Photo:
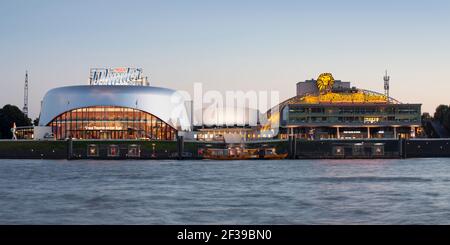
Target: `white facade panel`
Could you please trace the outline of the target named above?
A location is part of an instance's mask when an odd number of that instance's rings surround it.
[[[71,86],[56,88],[47,92],[43,98],[39,124],[41,126],[47,126],[54,118],[63,113],[72,110],[80,108],[98,106],[115,106],[131,108],[143,111],[154,115],[178,130],[189,130],[191,127],[189,117],[186,108],[184,99],[174,90],[159,87],[141,86],[110,86],[106,85],[92,86],[86,85],[84,86]]]

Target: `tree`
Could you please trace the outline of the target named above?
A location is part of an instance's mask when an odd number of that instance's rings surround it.
[[[450,109],[448,110],[447,110],[444,116],[443,122],[443,126],[449,131],[450,131]]]
[[[449,111],[449,106],[447,105],[439,105],[436,109],[435,113],[434,114],[434,119],[438,121],[442,124],[443,124],[446,113]]]
[[[33,120],[33,125],[35,126],[39,126],[39,123],[40,117],[38,117]]]
[[[433,133],[432,127],[430,122],[431,122],[433,118],[431,116],[428,112],[424,112],[421,117],[422,127],[424,130],[425,134],[429,137],[433,137],[434,131]]]
[[[11,129],[12,127],[15,122],[17,127],[24,126],[32,126],[31,119],[26,116],[18,107],[13,105],[7,104],[1,109],[0,110],[0,137],[6,139],[4,138],[8,139],[12,138],[12,134]]]
[[[427,121],[432,119],[431,115],[427,112],[424,112],[421,117],[422,121],[422,122]]]

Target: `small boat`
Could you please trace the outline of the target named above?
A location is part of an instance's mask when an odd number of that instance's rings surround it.
[[[286,153],[278,154],[275,148],[268,148],[260,150],[263,151],[263,155],[262,153],[263,159],[277,160],[278,159],[284,159],[289,155]]]
[[[286,153],[282,154],[278,154],[266,155],[265,154],[264,159],[273,160],[277,160],[284,159],[289,155]]]

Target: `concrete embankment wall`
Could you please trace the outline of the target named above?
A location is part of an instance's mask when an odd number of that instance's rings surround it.
[[[28,140],[24,141],[0,140],[0,158],[19,159],[63,159],[67,158],[68,149],[67,146],[67,142],[63,141],[38,141]]]
[[[148,159],[153,158],[164,159],[168,159],[177,153],[177,141],[156,141],[134,140],[68,140],[67,143],[69,152],[66,158],[70,159],[118,159],[137,158]],[[111,156],[110,147],[113,146],[117,146],[116,155]],[[94,147],[96,153],[90,154],[87,152]],[[135,155],[131,155],[130,151],[134,147],[136,150]]]
[[[405,158],[433,157],[450,157],[450,139],[416,139],[414,140],[410,140],[406,141],[404,146],[405,148]]]
[[[387,139],[383,140],[374,140],[318,140],[312,141],[302,140],[293,142],[291,158],[304,159],[328,159],[363,158],[400,158],[402,154],[401,151],[401,146],[402,142],[394,139],[390,140]]]
[[[200,149],[208,147],[225,149],[226,145],[223,143],[207,142],[190,142],[179,139],[176,141],[159,141],[137,140],[76,140],[56,141],[12,140],[0,140],[0,159],[69,159],[73,160],[80,159],[108,159],[112,160],[117,159],[179,159],[183,158],[188,159],[198,159],[202,157],[199,153]],[[113,156],[110,148],[115,147],[115,153]],[[93,153],[88,151],[94,150]]]
[[[0,158],[19,159],[146,159],[202,159],[201,151],[206,148],[225,149],[230,146],[224,143],[210,142],[185,141],[180,137],[177,141],[118,140],[78,140],[56,141],[36,141],[28,140],[24,141],[0,140]],[[367,140],[322,140],[310,141],[293,139],[282,141],[247,142],[244,146],[248,148],[275,148],[278,154],[288,153],[290,159],[331,159],[366,158],[402,158],[435,157],[450,157],[450,139],[429,139],[397,140],[393,139]],[[111,147],[115,146],[115,154],[111,155]]]
[[[303,159],[334,159],[357,158],[405,158],[438,157],[450,157],[450,139],[381,139],[359,140],[329,140],[301,141],[294,139],[289,139],[290,158]]]

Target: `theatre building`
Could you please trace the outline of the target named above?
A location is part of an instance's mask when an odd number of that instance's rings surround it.
[[[185,112],[185,101],[173,90],[158,87],[154,87],[143,84],[111,82],[107,84],[100,84],[91,81],[90,85],[60,87],[50,90],[43,98],[39,123],[40,128],[47,128],[51,137],[59,140],[71,138],[78,139],[141,139],[164,140],[175,140],[178,130],[188,130],[190,126],[188,116]]]
[[[421,133],[421,104],[404,104],[384,94],[357,88],[350,86],[350,82],[335,81],[330,73],[320,74],[317,80],[309,80],[297,83],[297,96],[280,103],[280,126],[281,138],[286,138],[290,135],[307,139],[328,139],[332,138],[343,139],[374,138],[413,138]]]

